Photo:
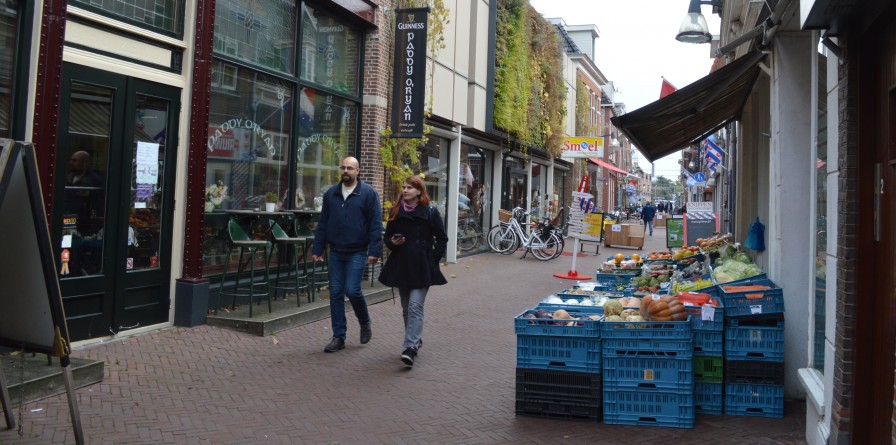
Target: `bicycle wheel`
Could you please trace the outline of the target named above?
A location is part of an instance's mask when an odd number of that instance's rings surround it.
[[[487,242],[491,250],[498,253],[507,254],[513,253],[516,249],[518,242],[514,233],[509,224],[499,224],[491,228],[487,236]]]
[[[533,256],[540,260],[545,261],[556,258],[562,250],[560,250],[562,245],[559,237],[555,233],[551,233],[547,240],[542,243],[540,241],[538,246],[531,249]]]
[[[561,256],[565,248],[565,240],[562,234],[555,231],[553,234],[559,244],[556,249],[552,259]]]
[[[479,246],[480,237],[480,233],[474,225],[467,223],[461,223],[458,227],[458,231],[457,233],[458,239],[457,243],[458,247],[463,253],[474,249]]]

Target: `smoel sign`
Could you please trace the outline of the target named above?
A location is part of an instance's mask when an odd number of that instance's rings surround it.
[[[604,146],[604,141],[602,137],[595,137],[587,138],[578,137],[574,138],[567,138],[563,140],[561,151],[561,158],[603,158]]]

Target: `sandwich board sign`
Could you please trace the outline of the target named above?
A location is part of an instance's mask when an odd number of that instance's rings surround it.
[[[34,148],[31,144],[0,138],[0,243],[6,253],[0,256],[0,280],[3,284],[3,290],[0,294],[0,345],[28,352],[46,353],[60,358],[74,434],[78,444],[84,443],[70,365],[69,337],[63,307],[62,299],[41,190]],[[15,423],[5,378],[0,368],[0,396],[8,428],[13,428]]]

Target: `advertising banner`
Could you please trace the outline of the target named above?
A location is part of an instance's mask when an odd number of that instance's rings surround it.
[[[426,98],[425,83],[427,36],[429,7],[425,8],[395,9],[396,19],[395,42],[393,103],[391,124],[393,137],[404,138],[418,138],[423,136],[424,128],[424,107]]]

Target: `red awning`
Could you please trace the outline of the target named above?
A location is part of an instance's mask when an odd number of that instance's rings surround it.
[[[596,158],[588,158],[591,162],[597,165],[608,169],[615,172],[625,174],[629,173],[613,165]]]

